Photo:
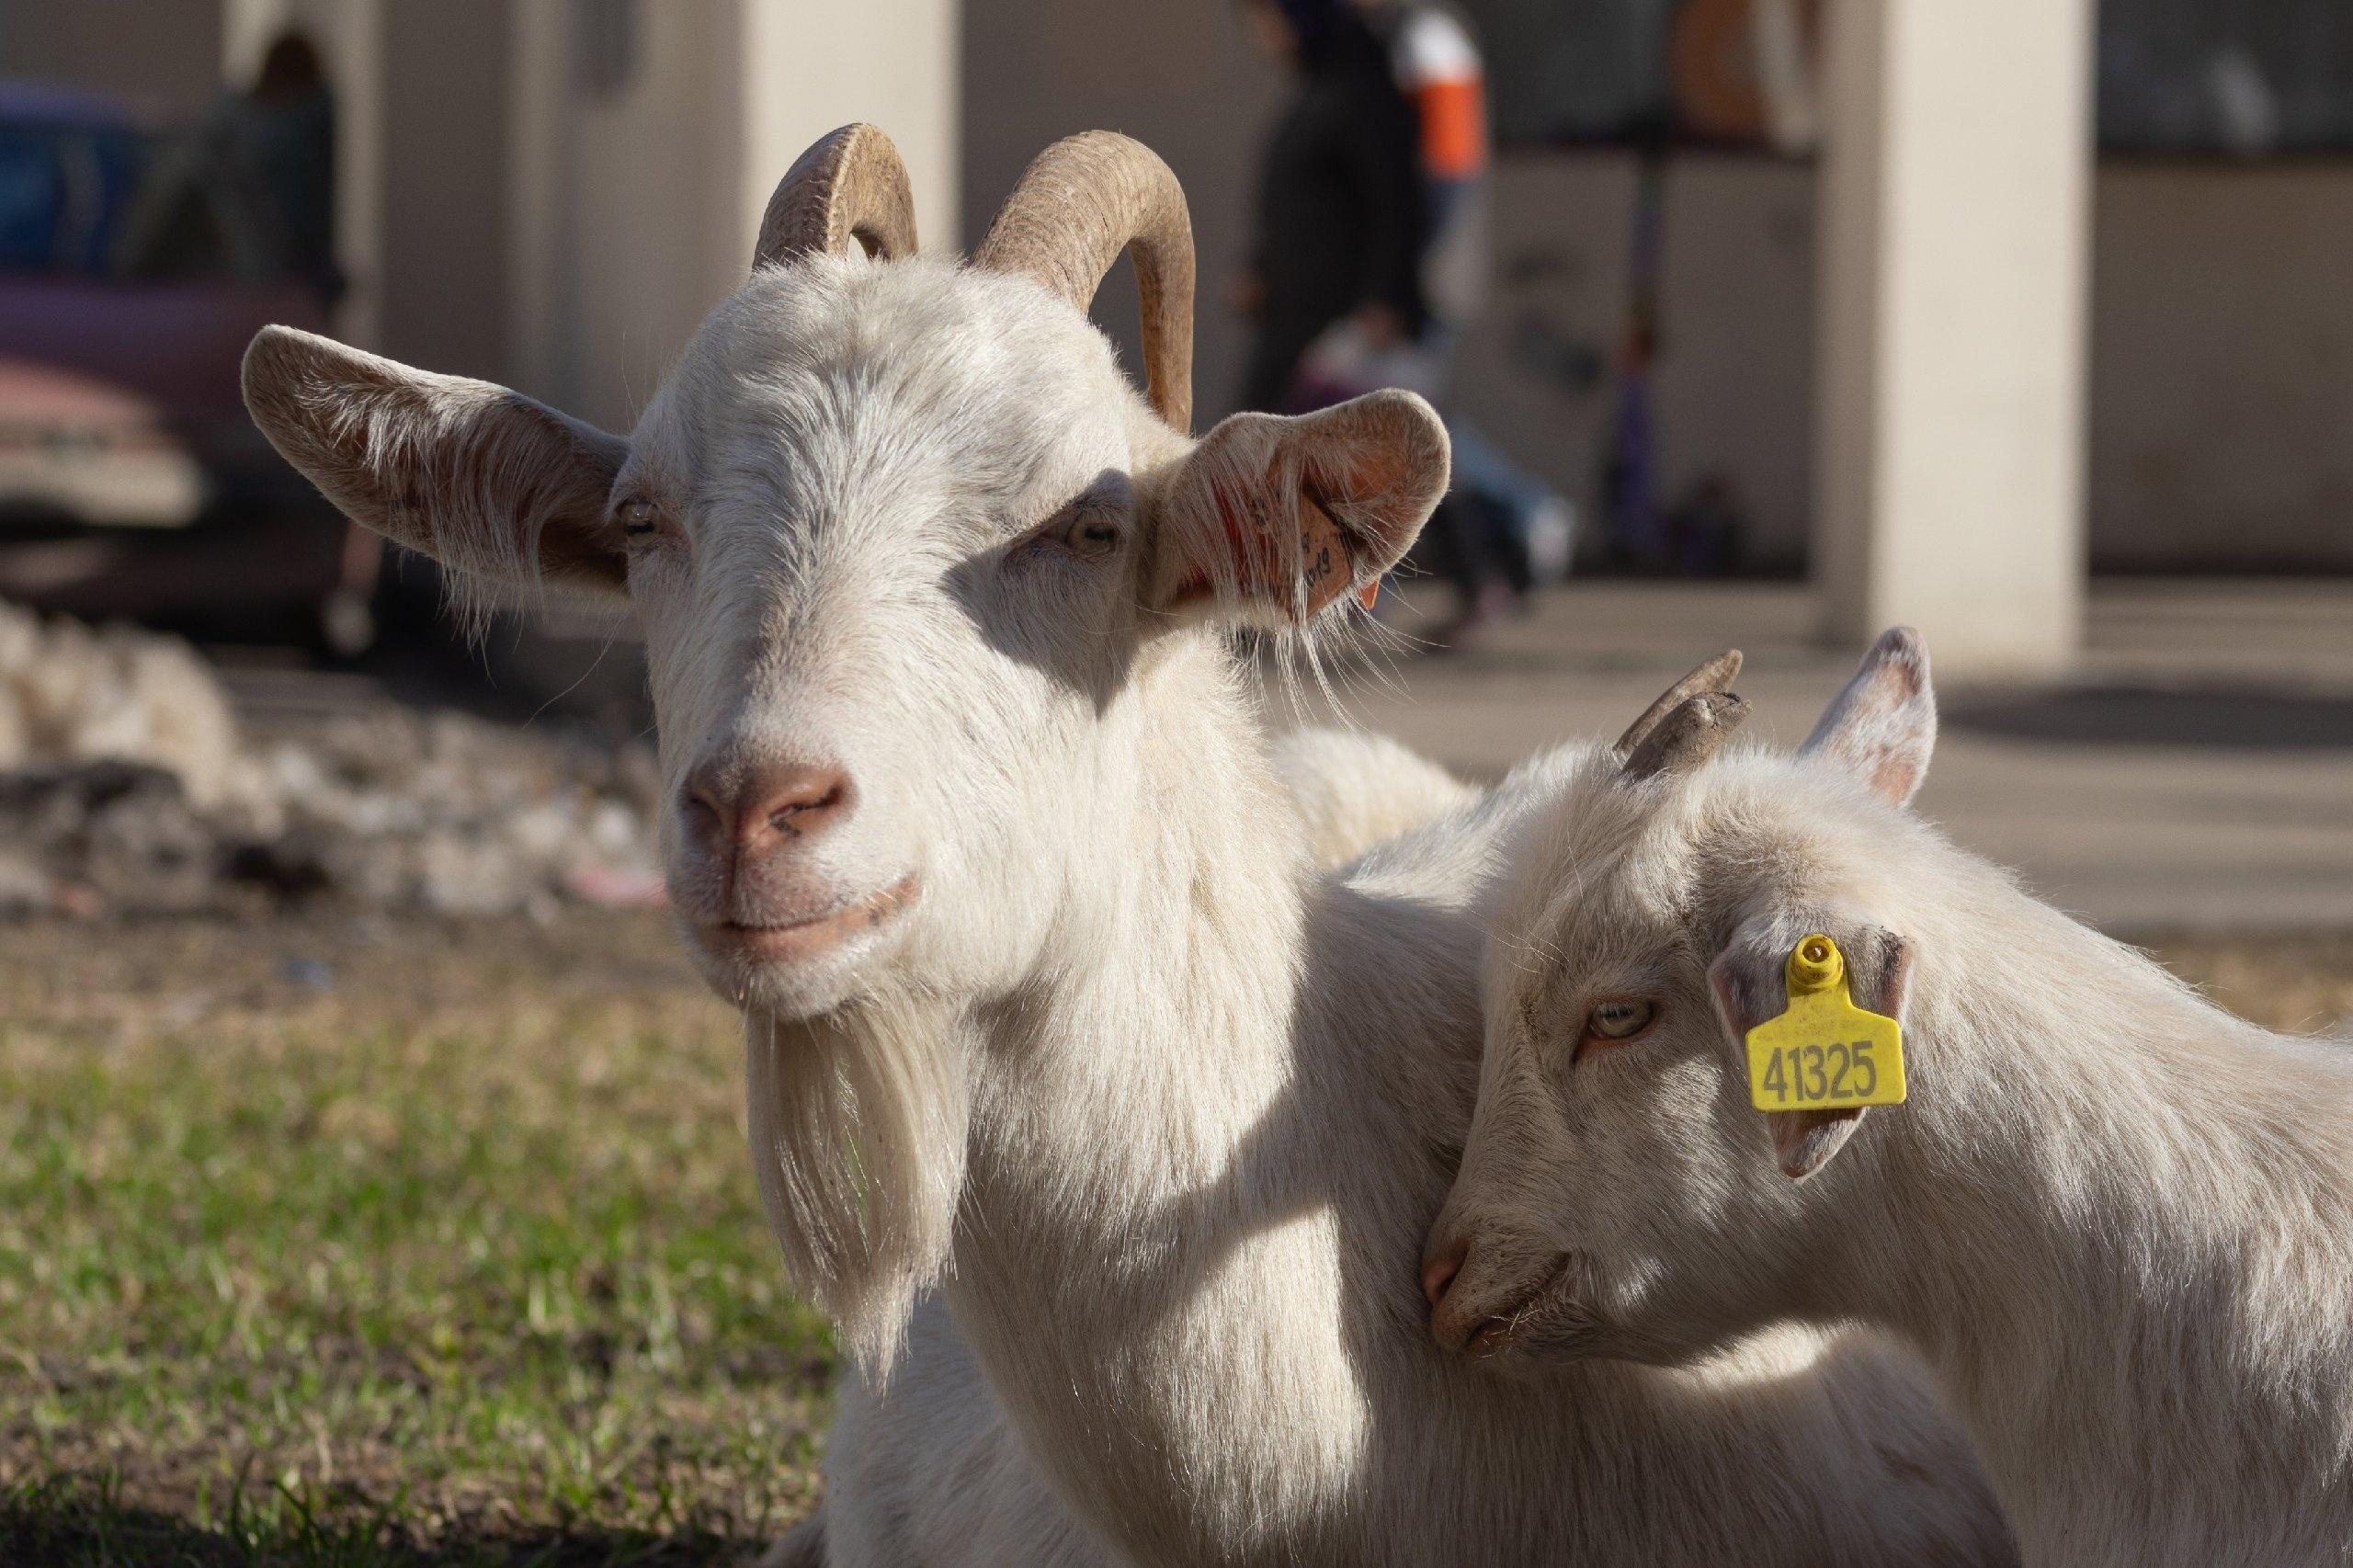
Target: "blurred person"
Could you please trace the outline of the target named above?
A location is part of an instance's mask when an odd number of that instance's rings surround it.
[[[1392,76],[1415,113],[1430,237],[1425,259],[1425,288],[1436,314],[1460,328],[1483,303],[1487,269],[1483,202],[1490,154],[1483,61],[1469,28],[1451,9],[1429,0],[1357,0],[1359,9],[1389,54]]]
[[[319,51],[301,33],[287,32],[273,40],[250,88],[222,88],[192,134],[174,139],[149,174],[124,227],[115,265],[124,276],[151,278],[230,274],[256,284],[293,278],[331,304],[343,287],[335,255],[335,101]]]
[[[1304,357],[1322,335],[1345,321],[1371,353],[1384,354],[1418,339],[1428,320],[1420,271],[1429,227],[1417,153],[1418,124],[1392,74],[1386,51],[1348,0],[1243,0],[1242,13],[1260,48],[1293,72],[1294,88],[1269,136],[1260,173],[1250,267],[1236,286],[1236,302],[1256,326],[1241,398],[1245,407],[1281,412],[1318,401],[1297,386]]]
[[[1472,29],[1451,7],[1436,0],[1355,0],[1390,54],[1399,89],[1416,111],[1419,155],[1432,231],[1424,263],[1424,286],[1433,319],[1427,335],[1434,364],[1432,377],[1453,440],[1455,491],[1463,503],[1460,527],[1483,529],[1485,549],[1472,558],[1513,557],[1475,583],[1463,584],[1467,610],[1458,632],[1517,608],[1517,588],[1549,585],[1566,576],[1572,552],[1574,513],[1565,500],[1518,465],[1444,400],[1458,344],[1483,310],[1489,274],[1488,210],[1491,150],[1483,59]]]
[[[267,51],[254,85],[244,95],[230,97],[216,111],[228,154],[266,201],[278,221],[280,255],[286,271],[332,295],[341,287],[334,246],[335,101],[317,47],[297,31],[277,37]]]
[[[1390,52],[1354,0],[1243,0],[1243,16],[1264,51],[1293,71],[1296,85],[1269,138],[1258,188],[1257,232],[1252,264],[1236,289],[1236,303],[1256,326],[1242,396],[1245,407],[1299,413],[1383,387],[1405,387],[1435,399],[1441,391],[1431,313],[1422,287],[1432,211],[1422,163],[1420,120],[1395,77]],[[1508,608],[1514,597],[1508,574],[1478,516],[1451,496],[1434,517],[1418,561],[1455,583],[1463,608],[1452,630],[1463,630]]]

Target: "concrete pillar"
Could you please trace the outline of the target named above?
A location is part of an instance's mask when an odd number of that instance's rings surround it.
[[[518,387],[608,427],[625,429],[708,310],[747,275],[761,213],[776,183],[811,141],[849,119],[870,119],[892,134],[909,165],[926,247],[956,244],[958,0],[867,0],[854,6],[824,0],[518,0],[512,8],[508,279],[508,357]]]
[[[1813,556],[1832,637],[1853,642],[1897,621],[1920,627],[1942,669],[1996,675],[2056,671],[2070,663],[2079,642],[2085,571],[2081,491],[2094,0],[1831,0],[1819,267],[1818,510]]]

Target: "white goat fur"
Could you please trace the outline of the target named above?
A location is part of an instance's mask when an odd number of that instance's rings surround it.
[[[749,964],[704,940],[712,898],[665,822],[674,901],[706,974],[746,1009],[753,1158],[794,1277],[836,1314],[856,1362],[831,1451],[825,1523],[793,1550],[834,1562],[1961,1562],[2006,1560],[2007,1545],[1968,1455],[1909,1369],[1864,1346],[1782,1338],[1691,1374],[1596,1367],[1529,1384],[1479,1375],[1427,1345],[1411,1261],[1470,1115],[1476,1052],[1475,925],[1463,912],[1495,813],[1351,883],[1322,879],[1267,760],[1254,695],[1222,638],[1173,587],[1205,569],[1225,618],[1287,625],[1306,587],[1245,584],[1206,494],[1251,494],[1291,533],[1301,466],[1404,475],[1334,506],[1361,582],[1401,551],[1445,481],[1435,417],[1398,394],[1294,422],[1243,415],[1195,445],[1153,419],[1087,321],[1030,283],[926,258],[879,265],[820,256],[756,274],[713,314],[626,445],[467,383],[438,381],[289,333],[256,345],[248,392],[275,440],[363,521],[483,570],[528,575],[517,549],[620,550],[609,517],[511,458],[514,422],[662,509],[663,532],[628,555],[627,594],[647,637],[666,778],[739,752],[837,760],[858,780],[858,809],[810,855],[845,903],[915,870],[922,890],[889,925],[790,971]],[[1054,518],[1095,507],[1119,525],[1116,552],[1092,561],[1055,547]],[[480,449],[466,461],[402,456],[453,442]],[[420,472],[454,495],[407,492]]]
[[[1311,859],[1318,867],[1336,868],[1348,864],[1374,846],[1475,801],[1481,791],[1389,737],[1356,731],[1308,726],[1277,736],[1269,750],[1277,776],[1295,805]]]
[[[2353,1562],[2353,1066],[2342,1043],[2279,1037],[2223,1013],[2145,959],[2053,911],[1903,809],[1927,762],[1934,708],[1917,643],[1900,631],[1883,642],[1806,756],[1733,755],[1682,778],[1630,787],[1611,753],[1589,753],[1526,824],[1487,959],[1489,1042],[1477,1122],[1433,1245],[1472,1244],[1448,1302],[1471,1321],[1513,1322],[1499,1358],[1619,1356],[1671,1364],[1769,1322],[1870,1322],[1922,1351],[1981,1446],[2031,1562],[2108,1566]],[[1779,1143],[1749,1103],[1741,1034],[1784,1006],[1782,964],[1792,946],[1816,929],[1840,941],[1860,1006],[1902,1016],[1910,1084],[1905,1106],[1790,1126]],[[1648,999],[1658,1010],[1646,1036],[1571,1058],[1597,997]]]

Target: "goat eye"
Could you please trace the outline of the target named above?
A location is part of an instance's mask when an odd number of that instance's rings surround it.
[[[1107,555],[1116,549],[1120,540],[1120,524],[1109,511],[1095,506],[1081,506],[1071,517],[1061,532],[1060,540],[1064,548],[1082,557],[1099,557]]]
[[[1636,1000],[1611,1000],[1597,1004],[1587,1017],[1586,1033],[1592,1038],[1615,1041],[1628,1040],[1641,1033],[1652,1021],[1654,1010],[1651,1002]]]
[[[626,503],[620,508],[619,516],[623,535],[632,539],[650,538],[658,528],[658,513],[653,503],[643,499],[634,499]]]

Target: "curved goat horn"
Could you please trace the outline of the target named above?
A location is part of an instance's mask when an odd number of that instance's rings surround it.
[[[807,149],[779,183],[765,210],[754,258],[754,267],[779,265],[810,252],[847,253],[853,237],[870,254],[890,261],[913,256],[918,246],[911,191],[904,163],[890,138],[872,125],[853,122],[828,134]]]
[[[1661,694],[1620,736],[1614,746],[1621,756],[1631,754],[1657,727],[1661,721],[1688,699],[1702,693],[1725,691],[1743,665],[1743,653],[1732,649],[1699,665]]]
[[[989,270],[1029,276],[1084,313],[1122,248],[1131,254],[1140,298],[1145,378],[1151,403],[1163,420],[1180,432],[1189,427],[1191,409],[1191,348],[1195,265],[1188,210],[1181,187],[1167,165],[1144,145],[1119,133],[1091,131],[1055,142],[1030,164],[973,255],[976,265]]]
[[[1620,777],[1631,782],[1657,777],[1688,775],[1704,765],[1748,716],[1748,705],[1737,696],[1721,691],[1704,691],[1681,702],[1647,733],[1626,757]]]

